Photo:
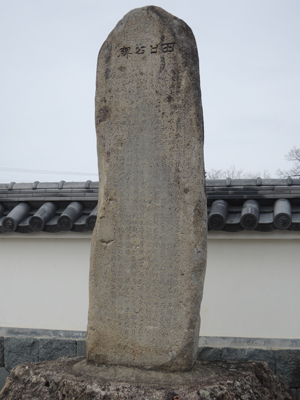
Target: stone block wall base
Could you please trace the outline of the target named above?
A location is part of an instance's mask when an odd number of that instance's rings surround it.
[[[258,362],[241,363],[232,361],[197,362],[191,371],[182,373],[171,373],[136,369],[116,366],[117,367],[94,366],[86,365],[85,358],[75,357],[66,357],[55,361],[49,361],[37,363],[25,363],[14,368],[0,394],[0,400],[20,399],[25,400],[40,399],[75,400],[79,399],[90,400],[102,399],[119,400],[125,399],[170,400],[238,399],[249,400],[265,399],[290,400],[294,399],[292,392],[269,368],[266,363]]]
[[[9,373],[6,368],[2,367],[0,367],[0,388],[2,388],[5,384],[7,377],[8,379]]]

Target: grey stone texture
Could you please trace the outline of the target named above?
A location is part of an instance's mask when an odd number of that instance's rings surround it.
[[[39,337],[57,338],[81,339],[86,339],[86,331],[61,330],[45,329],[23,328],[0,327],[0,336],[26,336],[38,338]],[[72,190],[74,189],[69,189]]]
[[[300,349],[295,349],[291,350],[275,350],[276,358],[276,374],[288,385],[293,388],[300,388]]]
[[[198,353],[197,360],[201,362],[221,361],[232,360],[241,362],[254,360],[267,362],[272,370],[278,376],[291,388],[294,394],[295,398],[300,398],[300,373],[299,369],[300,349],[284,349],[280,350],[255,348],[217,347],[202,346],[198,348]],[[7,358],[7,363],[4,363],[4,358],[2,358],[3,365],[0,368],[0,390],[1,390],[9,373],[8,369],[4,368],[4,364],[11,368],[16,364],[23,363],[25,359],[29,359],[34,362],[48,359],[48,360],[61,357],[65,355],[75,355],[85,357],[86,353],[85,339],[71,339],[67,340],[61,339],[17,337],[18,340],[5,340],[0,338],[0,344],[2,344],[2,349]],[[38,354],[35,353],[34,357],[28,355],[31,349],[38,349]]]
[[[198,349],[197,360],[202,361],[211,361],[220,360],[221,358],[221,353],[222,349],[221,348],[213,347],[199,347]]]
[[[196,362],[192,370],[185,373],[181,373],[161,371],[153,371],[117,366],[104,366],[96,367],[79,358],[63,358],[59,360],[34,364],[26,364],[16,367],[11,374],[0,394],[0,400],[65,399],[82,399],[86,400],[107,399],[115,400],[126,399],[135,399],[172,400],[181,399],[185,400],[208,399],[233,399],[252,400],[256,399],[273,400],[293,400],[294,398],[290,389],[272,373],[265,363],[255,362],[241,363],[224,361],[200,363]]]
[[[0,390],[2,389],[5,384],[6,380],[7,377],[8,379],[9,373],[6,368],[2,367],[0,369]]]
[[[240,362],[251,361],[259,361],[266,362],[271,370],[291,388],[293,388],[294,393],[298,393],[298,397],[300,397],[300,349],[272,349],[233,347],[209,347],[203,346],[198,348],[198,355],[197,359],[200,361],[231,360]]]
[[[158,7],[149,6],[131,11],[118,23],[101,48],[98,59],[96,86],[96,119],[99,183],[98,216],[92,239],[90,273],[90,297],[87,339],[87,358],[90,363],[134,366],[172,371],[190,370],[196,358],[200,319],[199,314],[206,264],[206,204],[203,156],[203,128],[198,55],[192,30],[182,21]]]
[[[287,349],[300,348],[300,339],[268,338],[262,338],[240,337],[221,337],[203,336],[199,336],[199,347],[218,347],[222,348],[227,347],[241,347],[252,348],[275,349]]]
[[[86,346],[85,339],[72,339],[50,338],[41,338],[21,336],[12,336],[10,337],[0,337],[0,391],[4,385],[5,380],[11,370],[17,365],[28,361],[33,362],[48,360],[54,360],[61,357],[70,356],[86,356]]]
[[[0,392],[1,390],[2,389],[6,382],[6,380],[9,375],[9,373],[6,368],[2,367],[0,367]]]
[[[16,365],[21,364],[27,362],[39,362],[39,344],[37,339],[28,337],[4,337],[4,354],[5,368],[10,372]]]
[[[291,390],[295,398],[296,399],[300,399],[300,389],[291,388]]]
[[[254,348],[236,348],[226,347],[221,349],[221,358],[225,360],[238,360],[242,362],[249,361],[261,361],[266,362],[271,370],[275,373],[276,369],[275,364],[275,355],[274,351],[262,349]]]
[[[76,355],[80,357],[86,357],[86,340],[77,340],[77,353]]]
[[[0,337],[0,368],[3,367],[4,367],[4,338],[2,337]]]
[[[62,357],[71,356],[77,356],[77,348],[75,340],[67,339],[45,339],[41,338],[39,341],[39,361],[51,360],[55,360]]]

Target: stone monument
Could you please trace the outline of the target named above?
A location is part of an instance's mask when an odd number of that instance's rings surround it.
[[[99,174],[98,216],[92,239],[90,270],[90,298],[87,343],[87,362],[94,364],[119,365],[173,371],[185,371],[191,369],[196,357],[200,323],[200,311],[206,262],[206,205],[203,151],[203,124],[197,48],[192,31],[184,22],[158,7],[149,6],[131,11],[121,20],[110,34],[100,50],[97,69],[95,109]]]
[[[263,362],[242,363],[231,361],[196,361],[200,320],[199,316],[206,262],[206,205],[203,164],[203,127],[197,51],[193,35],[186,23],[157,7],[150,6],[131,11],[117,25],[101,48],[98,62],[96,100],[96,117],[99,169],[99,211],[92,241],[90,276],[90,300],[87,345],[87,358],[69,357],[57,360],[19,365],[13,369],[0,395],[0,400],[31,399],[99,400],[109,399],[114,400],[143,399],[164,400],[244,399],[293,400],[293,394]]]

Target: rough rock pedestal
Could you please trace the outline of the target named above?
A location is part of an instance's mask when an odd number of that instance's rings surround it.
[[[63,358],[56,361],[38,363],[36,364],[28,363],[15,367],[0,394],[0,400],[14,400],[18,399],[27,400],[102,400],[106,399],[115,400],[215,400],[237,400],[294,400],[292,393],[280,379],[270,371],[266,363],[259,362],[237,363],[239,362],[221,361],[196,363],[190,372],[175,372],[149,371],[124,367],[113,366],[109,367],[98,367],[89,365],[77,358]]]
[[[96,98],[96,122],[98,149],[99,179],[98,216],[92,239],[89,294],[90,298],[87,343],[87,361],[92,364],[119,365],[173,371],[188,371],[195,361],[200,325],[200,311],[206,262],[206,204],[203,156],[203,125],[197,48],[192,31],[184,22],[158,7],[149,6],[131,11],[118,23],[101,48],[98,60]]]

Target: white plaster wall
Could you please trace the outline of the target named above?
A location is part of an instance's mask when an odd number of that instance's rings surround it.
[[[201,336],[261,337],[270,338],[300,338],[300,320],[299,316],[300,296],[299,284],[300,280],[300,233],[280,232],[265,233],[245,232],[231,234],[218,232],[209,233],[208,248],[208,264],[201,313]],[[54,234],[36,233],[38,234],[0,234],[0,327],[9,327],[70,330],[86,330],[88,306],[88,277],[91,234],[66,233]]]
[[[300,296],[299,284],[300,280],[300,232],[283,232],[260,233],[254,232],[226,233],[214,232],[209,235],[208,246],[208,260],[203,300],[201,310],[202,321],[200,334],[204,336],[250,337],[273,338],[300,338],[300,320],[299,316]]]
[[[0,327],[13,327],[43,329],[79,330],[86,330],[87,324],[88,300],[88,281],[91,234],[66,233],[52,234],[38,233],[34,234],[4,234],[0,236]]]

